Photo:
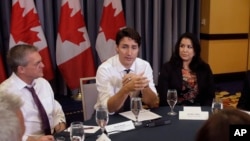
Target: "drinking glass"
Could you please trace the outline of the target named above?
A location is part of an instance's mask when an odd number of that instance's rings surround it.
[[[109,118],[108,111],[106,107],[101,105],[96,108],[96,112],[95,117],[97,125],[100,126],[102,133],[103,134],[105,130],[105,126],[108,124]]]
[[[177,91],[174,89],[169,89],[167,93],[167,101],[170,107],[171,111],[167,113],[169,114],[167,115],[176,115],[177,113],[173,111],[175,110],[173,110],[177,102]]]
[[[79,121],[75,121],[77,122],[72,122],[70,126],[70,137],[71,141],[84,141],[85,138],[84,133],[84,129],[83,122]]]
[[[212,112],[212,113],[216,113],[223,109],[223,105],[222,100],[218,98],[214,98],[212,104],[211,108]]]
[[[138,121],[138,117],[139,113],[142,108],[142,102],[140,97],[132,97],[131,100],[131,104],[130,105],[132,113],[135,115],[136,120],[134,121],[134,125],[137,126],[143,125],[142,124],[142,122]]]

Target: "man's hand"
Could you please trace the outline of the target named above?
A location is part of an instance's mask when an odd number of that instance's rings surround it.
[[[149,81],[144,75],[143,77],[143,73],[137,75],[132,73],[128,73],[130,74],[126,74],[123,78],[122,80],[123,86],[126,86],[127,87],[129,91],[136,91],[141,90],[143,89],[149,85]]]
[[[60,122],[60,123],[56,125],[54,129],[56,133],[60,132],[66,129],[66,124],[64,122]]]

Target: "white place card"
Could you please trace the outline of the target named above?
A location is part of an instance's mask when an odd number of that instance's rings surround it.
[[[184,106],[183,109],[185,111],[190,111],[197,112],[201,112],[201,107],[199,106]]]
[[[182,120],[207,120],[209,116],[209,113],[206,111],[199,112],[189,111],[179,111],[179,119]]]
[[[122,122],[114,124],[109,125],[108,124],[105,128],[108,134],[112,134],[121,132],[130,130],[135,129],[135,127],[132,121],[130,120],[128,121]]]
[[[161,118],[161,116],[157,114],[152,112],[149,110],[144,109],[142,110],[141,110],[138,117],[138,121],[143,121],[156,119]],[[125,117],[134,121],[136,120],[135,117],[135,115],[130,111],[125,111],[127,112],[118,113],[121,115]]]
[[[96,132],[101,128],[98,126],[84,125],[84,132],[87,133],[94,133]],[[70,132],[70,127],[68,127],[68,128],[63,131]]]

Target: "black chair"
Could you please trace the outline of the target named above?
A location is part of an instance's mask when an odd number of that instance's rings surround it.
[[[239,99],[237,106],[237,108],[244,110],[250,111],[250,71],[248,71],[247,70],[246,75],[243,85],[243,88],[241,92],[241,97]]]

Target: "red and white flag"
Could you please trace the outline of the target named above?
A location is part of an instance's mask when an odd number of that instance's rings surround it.
[[[54,77],[50,54],[49,51],[47,44],[39,19],[33,0],[13,0],[12,3],[11,23],[10,40],[10,48],[17,44],[29,44],[38,47],[40,55],[42,56],[42,60],[45,66],[44,71],[44,78],[48,80],[50,80]]]
[[[87,31],[83,16],[81,9],[79,0],[62,0],[61,10],[57,40],[56,60],[59,68],[68,87],[72,90],[79,88],[79,79],[82,77],[88,77],[95,76],[95,69],[92,51]]]
[[[4,81],[7,77],[4,65],[2,55],[2,49],[1,48],[3,47],[2,42],[1,38],[2,40],[1,31],[0,29],[0,51],[1,49],[0,54],[0,83]]]
[[[115,42],[115,38],[117,31],[118,31],[126,26],[124,15],[122,7],[121,0],[104,0],[102,17],[101,20],[100,24],[99,31],[96,42],[96,49],[99,57],[102,62],[106,60],[110,57],[116,54],[116,50],[115,49],[116,45]]]
[[[4,69],[5,68],[3,64],[2,56],[0,53],[0,83],[4,81],[5,80],[7,76],[6,77],[6,73]]]

